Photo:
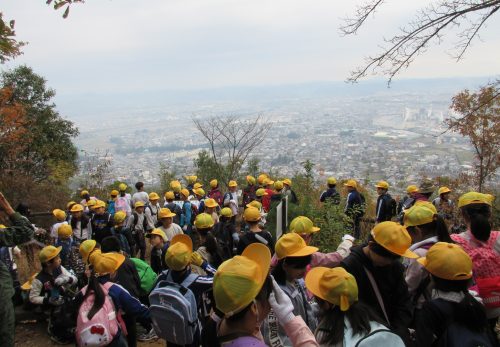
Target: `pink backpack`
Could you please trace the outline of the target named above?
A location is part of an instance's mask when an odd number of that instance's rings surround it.
[[[500,307],[500,239],[498,231],[492,231],[489,240],[483,243],[472,238],[469,233],[455,235],[451,235],[452,239],[460,245],[472,259],[474,279],[476,283],[480,295],[486,307],[491,308],[496,308]]]
[[[75,334],[78,347],[79,346],[99,347],[108,345],[117,334],[120,327],[126,335],[123,322],[120,315],[115,309],[114,303],[109,295],[109,289],[114,283],[108,282],[101,286],[105,296],[105,300],[103,306],[94,315],[91,320],[88,320],[88,313],[91,309],[94,303],[95,296],[92,294],[85,299],[81,305],[78,312],[76,329]],[[86,294],[87,286],[82,289],[83,296]]]
[[[130,216],[131,212],[131,209],[129,201],[126,196],[120,196],[116,198],[115,203],[115,211],[122,211],[126,212],[127,216]]]

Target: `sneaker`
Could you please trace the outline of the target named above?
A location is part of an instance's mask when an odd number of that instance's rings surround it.
[[[154,329],[152,329],[148,332],[143,334],[138,335],[137,340],[141,342],[144,342],[158,339],[158,337],[155,332]]]

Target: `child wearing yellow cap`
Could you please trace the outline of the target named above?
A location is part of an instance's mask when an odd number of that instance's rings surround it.
[[[160,274],[164,270],[168,268],[165,262],[165,258],[166,252],[169,246],[168,238],[164,232],[158,228],[154,228],[150,233],[145,236],[150,239],[151,249],[150,261],[151,267],[155,273]]]
[[[275,250],[275,255],[279,260],[272,270],[272,274],[276,282],[283,291],[290,299],[293,305],[293,313],[297,316],[301,316],[311,330],[314,331],[317,325],[317,305],[308,300],[307,294],[302,280],[306,274],[306,270],[312,259],[312,254],[318,251],[317,247],[308,246],[301,236],[295,233],[287,233],[280,238],[276,243]],[[261,329],[265,340],[270,346],[279,345],[290,346],[291,342],[285,332],[280,326],[275,315],[270,315],[266,320]]]
[[[98,200],[94,207],[94,213],[91,218],[92,236],[91,238],[96,240],[99,244],[104,238],[112,235],[111,230],[114,224],[111,214],[106,211],[106,205],[104,201]]]
[[[272,307],[272,309],[279,325],[282,326],[293,346],[318,346],[311,331],[300,316],[296,316],[293,312],[294,308],[290,299],[268,273],[272,254],[267,247],[258,243],[249,245],[240,255],[226,261],[219,267],[214,279],[213,290],[217,315],[212,315],[212,321],[205,327],[203,340],[209,343],[218,339],[222,346],[232,346],[236,347],[251,346],[263,347],[268,345],[263,341],[259,330],[260,324],[268,315]]]
[[[135,240],[133,236],[129,226],[127,224],[128,219],[124,211],[118,211],[114,214],[113,219],[114,225],[111,229],[111,234],[116,237],[119,241],[121,250],[124,254],[128,256],[132,256],[132,251],[135,245]]]
[[[220,247],[218,241],[213,234],[212,230],[214,226],[214,222],[212,216],[206,213],[197,214],[194,224],[196,232],[199,237],[199,243],[200,245],[197,251],[202,257],[206,261],[212,266],[216,268],[224,261],[222,251]]]
[[[445,186],[439,187],[438,194],[439,196],[434,199],[432,203],[436,208],[440,216],[446,220],[450,220],[453,218],[453,214],[455,206],[454,201],[450,197],[452,190]]]
[[[145,210],[145,204],[141,201],[137,201],[134,206],[134,211],[130,220],[130,227],[134,240],[135,246],[131,251],[133,257],[137,256],[138,252],[140,260],[145,260],[146,246],[145,240],[145,236],[149,229],[148,221],[144,212]]]
[[[389,331],[386,326],[380,323],[377,315],[370,307],[358,301],[358,286],[355,278],[344,269],[339,267],[334,268],[318,267],[311,270],[306,276],[305,283],[307,288],[313,295],[320,308],[319,324],[315,334],[318,343],[322,346],[359,346],[404,347],[405,345],[399,336]]]
[[[359,299],[376,311],[378,315],[384,319],[384,323],[404,339],[409,339],[408,330],[412,320],[411,313],[413,309],[404,276],[404,268],[401,262],[401,258],[418,258],[416,254],[409,250],[411,243],[411,237],[403,226],[395,222],[387,221],[378,224],[372,229],[366,243],[352,247],[350,255],[341,262],[341,266],[355,277],[359,288]]]
[[[492,325],[500,316],[500,255],[499,251],[500,239],[500,232],[492,230],[493,226],[491,221],[494,196],[477,192],[469,192],[459,197],[458,206],[468,230],[458,234],[451,235],[452,239],[464,249],[467,254],[471,257],[473,263],[474,277],[476,283],[480,294],[486,306],[488,315]]]
[[[241,254],[246,247],[251,244],[256,242],[261,243],[267,246],[270,250],[271,254],[275,253],[274,252],[274,248],[275,242],[271,234],[267,231],[260,225],[261,219],[261,213],[257,208],[253,207],[249,207],[244,210],[243,217],[248,226],[248,231],[240,238],[237,249],[237,254]]]
[[[60,209],[55,209],[51,212],[55,220],[55,223],[51,226],[50,231],[50,235],[53,243],[57,238],[57,231],[60,225],[64,224],[68,224],[67,220],[66,219],[67,217],[66,212]]]
[[[91,320],[98,311],[102,309],[106,301],[110,298],[112,301],[114,312],[109,312],[108,316],[114,316],[112,325],[116,328],[107,345],[116,346],[128,346],[125,335],[122,330],[122,311],[128,316],[135,318],[138,322],[145,326],[150,325],[151,320],[148,308],[121,286],[112,282],[115,277],[118,270],[125,260],[125,256],[118,253],[108,253],[94,252],[89,256],[89,260],[92,266],[92,272],[88,284],[75,296],[74,303],[78,310],[77,331],[76,337],[78,345],[83,345],[83,338],[89,337],[88,334],[78,333],[78,321],[84,321],[80,316],[84,315],[86,320]],[[90,310],[82,310],[83,305],[90,296],[93,296],[94,300]]]
[[[255,199],[255,195],[257,188],[256,181],[255,177],[248,175],[246,176],[247,186],[243,189],[242,196],[242,202],[243,206],[245,206]]]
[[[47,330],[52,340],[59,343],[69,343],[72,339],[72,333],[58,327],[52,324],[54,311],[56,307],[63,305],[65,301],[63,297],[64,288],[77,284],[77,278],[69,272],[66,268],[61,265],[61,261],[60,254],[62,247],[46,246],[39,252],[39,258],[42,268],[33,281],[29,296],[30,302],[35,305],[41,306],[42,310],[49,314],[49,324]]]
[[[177,214],[168,208],[161,208],[158,217],[161,224],[158,228],[164,232],[169,242],[174,236],[180,234],[184,234],[182,229],[175,221],[176,217],[177,219]],[[176,204],[171,204],[176,208],[180,209]]]
[[[175,214],[173,217],[173,222],[178,225],[180,224],[180,217],[182,213],[182,202],[174,200],[176,199],[175,194],[173,191],[167,191],[164,195],[164,197],[165,201],[163,206],[164,208],[168,208],[171,212]]]
[[[218,181],[217,179],[213,179],[210,181],[210,185],[211,189],[209,192],[207,197],[210,198],[214,199],[218,204],[220,206],[224,205],[223,204],[223,195],[219,187]]]
[[[204,321],[211,308],[206,306],[202,296],[206,291],[212,289],[213,277],[216,271],[208,262],[204,261],[200,254],[193,251],[193,244],[189,235],[181,234],[173,237],[165,255],[165,260],[168,270],[164,271],[159,275],[155,284],[154,289],[162,281],[166,286],[169,283],[174,283],[182,285],[189,289],[195,295],[197,308],[192,308],[197,312],[202,312]],[[200,276],[192,272],[191,264],[201,267],[207,275],[205,276]],[[196,330],[194,342],[187,346],[199,346],[200,342],[200,331]],[[167,341],[167,346],[177,346],[175,341]],[[155,290],[153,290],[150,295],[155,295]],[[167,329],[172,327],[162,327],[162,329]],[[153,314],[153,322],[156,318]]]
[[[206,199],[205,199],[203,207],[203,212],[210,215],[215,223],[219,223],[219,216],[217,212],[220,208],[220,207],[214,199],[210,198]],[[198,213],[203,213],[200,211],[198,211]]]
[[[429,202],[423,202],[413,206],[405,211],[403,222],[412,239],[412,244],[409,249],[420,257],[424,257],[429,249],[437,242],[452,242],[445,222],[439,214],[433,204]],[[433,286],[427,272],[423,270],[422,266],[414,259],[407,259],[407,265],[405,277],[412,300],[417,309],[421,308],[423,302],[430,297]]]
[[[213,227],[214,235],[219,243],[222,252],[222,256],[225,261],[230,258],[236,254],[236,247],[239,241],[239,235],[232,220],[233,215],[231,209],[225,206],[220,212],[219,222]]]
[[[424,258],[419,258],[418,262],[429,272],[435,287],[431,300],[424,303],[417,317],[415,325],[417,346],[432,346],[436,345],[457,346],[497,346],[498,342],[494,333],[488,326],[486,312],[484,306],[475,299],[468,290],[473,273],[473,264],[471,259],[459,245],[442,242],[438,242],[430,248]]]
[[[72,229],[70,225],[66,224],[61,224],[57,230],[58,236],[54,244],[57,247],[62,247],[59,255],[61,259],[61,263],[67,270],[72,270],[72,259],[76,256],[71,253],[75,251],[74,243],[72,237]],[[78,258],[78,250],[76,255]]]

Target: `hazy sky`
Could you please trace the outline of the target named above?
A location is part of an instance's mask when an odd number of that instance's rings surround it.
[[[6,20],[15,19],[18,39],[30,42],[24,49],[24,55],[0,69],[12,67],[22,63],[32,67],[49,81],[49,85],[57,90],[59,95],[76,93],[200,88],[235,85],[258,85],[296,83],[314,81],[344,80],[351,69],[363,62],[363,56],[376,53],[383,37],[387,37],[412,17],[417,6],[425,1],[392,0],[388,2],[366,25],[357,36],[341,37],[338,30],[342,18],[352,13],[356,1],[344,0],[116,0],[91,0],[72,6],[69,19],[62,19],[62,11],[55,11],[42,0],[3,0],[0,8]],[[432,48],[399,77],[426,77],[490,76],[500,73],[500,21],[497,15],[492,17],[482,34],[482,41],[476,41],[463,62],[455,63],[446,52],[452,45],[454,37],[450,36],[445,45]]]

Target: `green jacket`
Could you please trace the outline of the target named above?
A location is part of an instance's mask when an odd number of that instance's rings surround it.
[[[0,230],[0,247],[7,246],[5,247],[10,247],[27,242],[33,238],[34,229],[29,220],[18,213],[11,216],[12,226]],[[6,302],[10,301],[14,294],[14,290],[11,276],[5,264],[0,260],[0,306],[4,306]]]

